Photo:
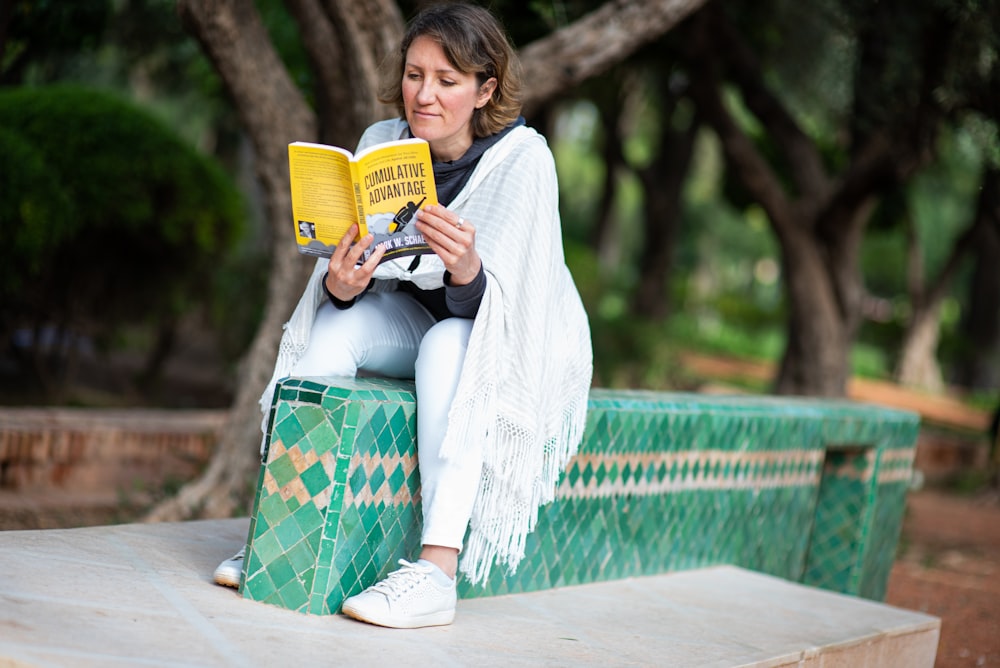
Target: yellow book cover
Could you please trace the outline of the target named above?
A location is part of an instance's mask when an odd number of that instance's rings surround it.
[[[292,207],[298,251],[306,255],[329,257],[352,225],[359,224],[359,237],[371,232],[375,240],[368,252],[381,244],[387,249],[381,261],[432,252],[423,237],[414,227],[416,211],[424,206],[438,203],[428,143],[421,139],[402,139],[369,147],[355,155],[342,147],[306,142],[293,142],[288,146]]]

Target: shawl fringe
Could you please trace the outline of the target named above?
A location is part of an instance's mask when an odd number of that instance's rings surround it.
[[[533,448],[518,436],[522,430],[497,418],[498,438],[488,439],[486,460],[459,569],[473,585],[483,584],[489,577],[494,564],[503,567],[506,573],[513,574],[524,557],[527,535],[535,529],[540,508],[554,500],[556,487],[568,462],[576,453],[585,428],[587,401],[576,399],[563,409],[560,433],[544,442],[544,447]]]

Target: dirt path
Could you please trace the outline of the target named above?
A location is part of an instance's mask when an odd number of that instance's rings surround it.
[[[954,398],[944,395],[934,395],[902,387],[890,382],[854,377],[848,382],[847,397],[857,401],[874,403],[895,408],[919,413],[923,424],[931,424],[978,434],[987,432],[991,417],[989,411],[973,408]],[[680,358],[683,365],[690,371],[723,383],[735,379],[771,380],[776,376],[773,364],[754,360],[729,358],[716,355],[704,355],[688,351],[681,354]]]
[[[909,497],[898,559],[891,573],[886,600],[889,604],[938,616],[943,620],[935,668],[961,668],[1000,665],[1000,501],[997,496],[963,497],[930,490],[912,493]]]

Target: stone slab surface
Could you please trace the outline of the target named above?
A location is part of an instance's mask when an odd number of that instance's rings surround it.
[[[560,666],[680,666],[933,667],[940,626],[937,618],[861,599],[802,586],[736,567],[720,567],[498,597],[461,600],[453,626],[414,630],[389,630],[358,623],[339,615],[312,616],[244,599],[233,590],[211,584],[211,570],[247,537],[248,519],[236,519],[160,524],[136,524],[76,529],[0,532],[0,666],[282,666],[305,665]]]

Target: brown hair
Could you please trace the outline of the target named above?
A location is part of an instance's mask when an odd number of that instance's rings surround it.
[[[516,120],[521,110],[521,82],[520,63],[506,33],[497,18],[485,8],[465,3],[447,3],[433,6],[421,11],[411,20],[398,51],[382,72],[379,101],[396,107],[401,117],[405,117],[401,83],[407,50],[417,37],[428,36],[441,46],[450,64],[462,73],[474,74],[480,87],[492,76],[496,78],[497,86],[490,99],[483,107],[474,111],[472,121],[473,134],[477,137],[485,137],[497,132]]]

